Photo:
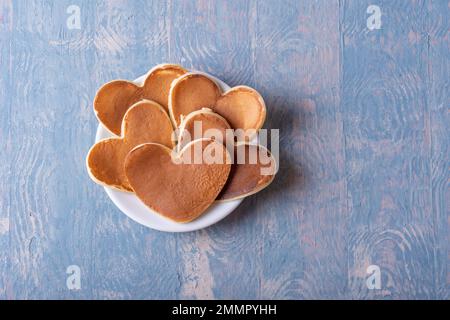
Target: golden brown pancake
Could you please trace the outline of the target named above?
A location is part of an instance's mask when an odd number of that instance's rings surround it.
[[[222,144],[211,139],[200,139],[189,143],[177,154],[172,158],[172,150],[160,144],[149,143],[138,146],[129,153],[125,162],[125,171],[128,179],[137,196],[144,204],[164,217],[176,222],[187,223],[197,218],[212,204],[227,181],[231,166],[228,152]],[[215,154],[223,160],[219,164],[212,163],[208,164],[204,162],[200,164],[186,163],[187,157],[193,159],[198,156],[211,153],[215,149]],[[185,163],[180,163],[181,159]]]
[[[256,193],[268,186],[274,179],[277,169],[276,161],[269,151],[265,147],[258,145],[253,145],[241,142],[235,145],[234,154],[234,159],[229,178],[226,184],[216,200],[222,201],[236,200]],[[242,154],[241,159],[240,164],[238,161],[239,154]],[[251,156],[252,153],[255,157]]]
[[[203,109],[192,112],[185,117],[180,125],[178,140],[178,150],[181,150],[185,145],[191,141],[202,138],[212,138],[211,133],[218,142],[226,142],[226,130],[231,128],[226,119],[208,108],[203,108]],[[199,131],[199,123],[202,127],[200,132],[195,132],[195,127]],[[199,134],[199,136],[195,135]]]
[[[105,139],[98,142],[92,147],[87,156],[87,165],[88,171],[91,177],[95,182],[124,191],[133,191],[125,175],[124,168],[125,158],[129,151],[139,144],[150,142],[154,142],[162,144],[169,147],[173,146],[171,137],[172,131],[172,127],[170,119],[165,109],[155,101],[144,100],[133,105],[125,114],[122,126],[123,137]]]
[[[112,133],[118,136],[121,136],[121,128],[122,120],[127,110],[135,103],[143,99],[153,100],[168,110],[168,95],[173,80],[188,72],[180,66],[169,64],[163,64],[155,67],[149,71],[142,86],[139,86],[129,81],[121,80],[116,80],[105,84],[98,91],[94,100],[94,110],[99,121]]]
[[[211,79],[205,75],[199,74],[188,73],[176,79],[172,84],[169,95],[169,113],[174,124],[177,128],[181,124],[182,118],[190,113],[203,108],[210,108],[225,118],[233,129],[241,129],[245,130],[250,129],[259,130],[264,123],[266,115],[266,109],[264,101],[260,94],[255,90],[249,87],[243,86],[237,86],[223,93],[217,84]]]

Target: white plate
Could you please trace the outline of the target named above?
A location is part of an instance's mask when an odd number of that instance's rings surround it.
[[[173,222],[161,216],[146,206],[133,194],[119,191],[111,188],[105,187],[106,193],[116,206],[131,219],[147,227],[157,230],[167,232],[186,232],[198,230],[213,225],[227,216],[244,200],[242,199],[227,202],[215,203],[199,218],[191,222],[183,224]],[[110,133],[100,124],[98,127],[96,135],[96,143],[97,141],[114,136]],[[222,81],[212,76],[207,75],[219,85],[224,92],[231,88]],[[145,78],[145,74],[133,82],[140,86]]]

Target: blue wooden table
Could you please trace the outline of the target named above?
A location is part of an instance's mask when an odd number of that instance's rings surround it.
[[[0,298],[119,299],[273,298],[282,299],[337,298],[355,299],[450,299],[449,169],[450,7],[449,0],[408,0],[178,1],[102,1],[80,0],[47,1],[1,0],[0,5],[0,217]],[[91,106],[96,91],[103,83],[116,78],[133,79],[160,62],[172,62],[211,73],[232,85],[247,84],[262,92],[268,107],[267,128],[280,128],[280,171],[272,186],[245,201],[230,217],[206,230],[184,234],[170,234],[150,230],[130,220],[113,205],[102,188],[90,181],[85,168],[85,156],[94,140],[97,123]],[[78,275],[80,287],[69,278]]]

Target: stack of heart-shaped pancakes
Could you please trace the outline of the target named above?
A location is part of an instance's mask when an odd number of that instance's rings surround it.
[[[214,201],[228,201],[242,198],[260,191],[271,183],[277,170],[275,159],[265,147],[250,142],[264,123],[266,112],[264,101],[257,91],[245,86],[238,86],[224,92],[214,80],[203,74],[191,73],[178,65],[164,64],[152,68],[140,86],[128,81],[118,80],[107,83],[98,90],[94,102],[94,109],[100,123],[115,136],[98,142],[92,146],[87,157],[87,169],[92,179],[99,184],[127,192],[133,192],[147,206],[159,214],[176,222],[185,223],[193,220],[202,215]],[[233,132],[245,132],[242,136]],[[197,135],[200,127],[201,136]]]

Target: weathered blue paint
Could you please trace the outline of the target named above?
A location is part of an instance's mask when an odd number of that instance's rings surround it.
[[[282,299],[335,298],[389,299],[402,298],[450,298],[449,239],[449,47],[450,3],[446,0],[389,1],[385,0],[257,1],[33,1],[1,1],[0,6],[0,135],[3,151],[0,155],[0,299],[26,298],[93,299],[118,298],[277,298]],[[261,91],[268,105],[267,128],[281,128],[281,169],[274,183],[266,190],[245,200],[238,210],[222,222],[205,230],[187,234],[167,234],[149,230],[129,220],[110,202],[102,188],[89,181],[83,160],[93,140],[97,124],[91,106],[97,87],[114,78],[133,79],[160,62],[173,62],[214,74],[232,85],[247,84]],[[66,286],[66,268],[73,263],[81,267],[81,291],[69,291]],[[381,267],[382,290],[366,289],[366,268],[372,264]],[[381,8],[382,29],[370,31],[366,25],[367,7],[373,3]],[[81,7],[81,31],[66,28],[67,7],[73,4]]]

